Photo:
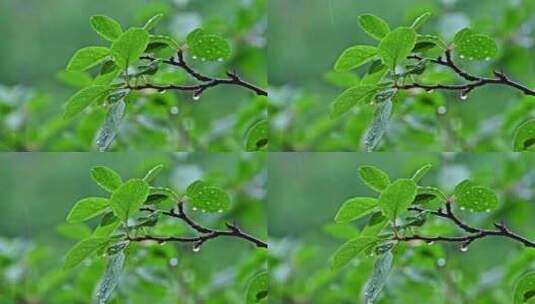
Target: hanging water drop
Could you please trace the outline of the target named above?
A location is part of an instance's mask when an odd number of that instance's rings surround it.
[[[438,114],[442,115],[446,113],[447,111],[446,107],[442,106],[440,106],[437,110]]]
[[[428,94],[429,92],[430,94],[434,92],[434,90],[432,89],[428,89],[426,90]]]
[[[437,261],[437,265],[440,267],[441,267],[445,266],[446,262],[447,261],[443,258],[439,258]]]
[[[465,56],[464,55],[460,55],[461,60],[462,59],[465,59]]]
[[[177,266],[178,262],[178,259],[176,258],[171,258],[169,261],[170,266]]]
[[[195,61],[198,57],[196,56],[192,56],[192,57]]]
[[[158,93],[162,95],[166,93],[166,90],[162,90]]]
[[[200,99],[200,95],[196,94],[194,94],[192,98],[193,98],[194,101],[198,101]]]
[[[467,100],[468,96],[467,94],[463,93],[461,93],[460,98],[460,99],[464,101],[465,100]]]
[[[193,211],[197,211],[198,209],[195,207],[192,208]]]
[[[463,244],[460,248],[460,251],[463,252],[467,252],[468,251],[468,247],[464,245]]]
[[[433,245],[434,243],[434,241],[427,241],[426,243],[429,245]]]
[[[200,246],[195,245],[194,247],[193,245],[192,251],[196,253],[200,251]]]
[[[167,242],[163,241],[164,242],[160,242],[159,245],[162,246],[166,245]]]
[[[464,211],[465,209],[465,207],[460,207],[460,210]]]
[[[179,111],[178,107],[171,107],[170,112],[171,114],[175,115],[179,113]]]

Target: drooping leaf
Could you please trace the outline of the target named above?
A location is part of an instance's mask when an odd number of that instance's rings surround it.
[[[414,200],[417,192],[417,186],[415,182],[410,179],[398,179],[392,183],[380,194],[379,201],[379,206],[385,216],[392,220],[399,216],[403,214]]]
[[[211,186],[205,182],[199,180],[195,182],[188,186],[186,194],[191,200],[192,205],[196,208],[203,210],[207,212],[221,212],[228,209],[230,206],[230,199],[227,193],[223,190],[219,188]]]
[[[110,49],[104,47],[93,46],[89,47],[86,47],[79,50],[73,55],[68,64],[66,70],[69,71],[84,71],[104,61],[110,54]]]
[[[361,166],[358,170],[361,179],[367,186],[376,191],[379,192],[383,191],[390,183],[390,179],[387,173],[378,168],[374,166]]]
[[[162,164],[158,164],[160,165],[157,165],[148,171],[146,175],[144,176],[143,180],[148,183],[151,183],[158,175],[164,167],[164,165]]]
[[[104,166],[96,166],[92,168],[90,173],[93,180],[103,189],[111,193],[117,189],[122,183],[122,179],[120,175],[112,169]]]
[[[64,265],[64,269],[73,268],[79,264],[86,258],[100,249],[104,248],[108,244],[109,240],[106,238],[90,238],[81,241],[72,247],[66,255]]]
[[[360,101],[364,100],[368,97],[376,93],[378,89],[373,85],[360,85],[353,87],[346,90],[334,100],[334,101],[331,105],[331,118],[335,119],[341,116],[347,112]]]
[[[96,296],[98,304],[107,304],[113,293],[113,292],[118,284],[120,276],[123,271],[124,264],[125,260],[125,255],[123,251],[121,251],[109,257],[108,263],[103,277],[97,289]]]
[[[265,149],[267,147],[268,141],[269,128],[267,120],[261,120],[253,125],[250,129],[247,134],[246,147],[246,151],[250,152],[253,151],[257,151]]]
[[[111,18],[107,16],[101,15],[95,15],[90,18],[90,22],[93,29],[103,38],[109,41],[113,41],[117,39],[121,36],[123,32],[121,26],[118,22]]]
[[[348,48],[344,51],[337,60],[334,67],[335,71],[339,71],[339,72],[352,70],[372,60],[377,54],[377,48],[373,46],[359,45]]]
[[[140,179],[131,179],[124,183],[112,193],[110,200],[110,205],[115,215],[119,218],[124,221],[137,212],[146,200],[149,194],[149,187],[146,182]]]
[[[112,57],[114,61],[120,68],[125,69],[130,65],[138,61],[140,56],[143,54],[149,42],[149,35],[147,31],[143,29],[139,28],[131,28],[125,32],[116,40],[112,43],[111,50]]]
[[[514,151],[518,152],[523,151],[535,151],[535,119],[533,119],[525,122],[518,127],[516,131],[514,136],[513,147]]]
[[[411,28],[415,29],[415,30],[421,27],[432,15],[430,12],[426,12],[416,18],[411,26]]]
[[[68,100],[67,103],[64,114],[64,119],[69,119],[73,117],[82,111],[92,103],[108,94],[110,90],[110,86],[99,85],[95,85],[83,89],[79,91]]]
[[[149,31],[153,29],[161,20],[163,18],[164,14],[161,13],[154,16],[147,21],[143,28],[144,29],[147,31]]]
[[[390,32],[390,28],[387,22],[377,16],[370,14],[365,14],[358,17],[359,24],[364,31],[372,37],[378,40],[382,39]]]
[[[387,100],[379,104],[375,112],[373,121],[372,122],[366,131],[363,138],[363,146],[365,151],[370,152],[375,150],[379,144],[385,132],[389,122],[392,111],[393,104],[391,100]]]
[[[533,303],[535,296],[535,272],[531,272],[524,275],[520,278],[516,284],[514,292],[514,304]]]
[[[412,51],[416,43],[416,33],[414,29],[406,27],[399,27],[391,32],[383,39],[381,41],[378,48],[378,53],[383,61],[390,69],[394,70],[396,66],[402,63]]]
[[[461,208],[465,208],[475,212],[479,212],[490,211],[498,207],[498,200],[496,195],[493,190],[489,188],[481,186],[469,180],[465,180],[456,186],[454,193],[457,203]]]
[[[333,270],[337,270],[343,267],[348,263],[360,253],[369,248],[377,243],[377,237],[364,237],[360,236],[356,238],[351,240],[350,240],[342,245],[334,254],[331,259],[331,267]]]
[[[392,253],[389,251],[385,253],[380,255],[379,255],[375,263],[373,271],[370,278],[367,282],[364,288],[364,304],[372,304],[374,303],[384,287],[392,267],[393,257]]]
[[[365,197],[356,197],[345,201],[338,211],[335,217],[335,221],[338,223],[347,223],[357,219],[370,213],[376,208],[378,204],[377,199],[373,198]]]
[[[426,164],[417,170],[414,174],[411,179],[417,183],[421,180],[426,173],[432,168],[432,165],[430,164]]]
[[[109,205],[108,199],[104,198],[96,197],[90,197],[79,200],[71,210],[67,217],[67,222],[71,223],[82,222],[92,218],[105,212]]]
[[[121,123],[125,113],[126,104],[123,99],[111,105],[109,109],[103,124],[98,133],[95,142],[98,151],[102,152],[106,151],[113,142],[117,136],[117,132]]]
[[[490,37],[486,35],[478,34],[470,29],[466,28],[456,34],[454,41],[458,54],[463,58],[480,60],[488,60],[496,56],[498,50],[497,45],[495,40]]]
[[[247,289],[246,298],[246,304],[251,304],[258,303],[267,298],[268,294],[269,277],[267,272],[263,272],[254,276],[250,282]]]
[[[231,50],[230,45],[225,39],[217,35],[209,33],[202,29],[196,29],[187,36],[187,42],[190,52],[193,57],[198,58],[202,60],[214,61],[218,60],[221,61],[229,58],[231,54]]]

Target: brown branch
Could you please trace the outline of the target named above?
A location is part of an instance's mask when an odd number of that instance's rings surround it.
[[[183,51],[178,49],[177,55],[166,60],[161,60],[162,63],[180,68],[195,79],[200,82],[199,84],[182,86],[176,85],[161,85],[151,84],[137,85],[133,86],[127,83],[125,87],[132,90],[155,89],[161,92],[168,90],[193,91],[194,98],[199,98],[205,90],[222,85],[230,85],[242,87],[252,91],[257,95],[264,96],[268,95],[267,91],[255,85],[244,80],[234,71],[227,72],[228,78],[217,78],[204,75],[196,71],[185,61]],[[143,56],[139,58],[143,60],[155,61],[160,60],[151,56]]]
[[[256,246],[262,248],[268,248],[268,244],[262,240],[258,239],[253,236],[242,231],[236,224],[226,223],[227,230],[218,230],[205,227],[196,222],[185,213],[183,202],[178,202],[177,207],[168,211],[163,211],[162,214],[171,217],[176,218],[181,220],[198,233],[198,235],[193,237],[154,236],[149,235],[137,236],[138,237],[127,236],[126,239],[132,241],[154,241],[159,243],[172,242],[194,243],[194,249],[199,249],[206,241],[220,237],[231,237],[240,238],[250,242]],[[156,212],[157,210],[145,207],[140,209],[141,211]]]

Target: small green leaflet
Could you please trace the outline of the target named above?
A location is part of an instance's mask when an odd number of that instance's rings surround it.
[[[457,204],[463,209],[468,209],[474,212],[487,212],[497,208],[498,206],[498,200],[496,195],[493,190],[486,187],[481,186],[469,180],[465,180],[456,186],[454,193],[456,200]]]
[[[522,276],[516,284],[514,292],[514,304],[532,303],[535,298],[535,272],[531,272],[526,274]]]
[[[375,112],[373,121],[372,122],[364,135],[362,143],[365,151],[370,152],[374,151],[376,149],[385,133],[387,127],[391,116],[393,106],[392,101],[389,99],[379,104]]]
[[[374,237],[378,235],[388,223],[388,218],[387,218],[380,212],[375,212],[370,218],[367,224],[361,232],[360,235],[361,237],[366,236]]]
[[[372,60],[377,54],[377,48],[373,46],[360,45],[358,46],[354,46],[349,48],[344,51],[335,63],[334,70],[340,72],[349,71],[358,67]]]
[[[251,127],[247,134],[246,147],[246,151],[250,152],[262,150],[266,148],[268,143],[268,136],[269,128],[267,120],[261,120],[255,124]]]
[[[258,303],[267,298],[268,294],[268,290],[269,278],[267,272],[263,272],[254,276],[250,282],[247,289],[246,298],[246,304],[251,304]]]
[[[110,200],[110,204],[115,215],[123,221],[125,221],[131,216],[135,214],[145,202],[149,194],[149,187],[146,182],[140,179],[131,179],[123,184],[112,193]]]
[[[373,85],[359,85],[354,87],[353,87],[346,90],[334,100],[334,101],[331,105],[331,118],[335,119],[341,116],[347,112],[360,101],[364,100],[368,97],[374,95],[377,91],[377,87]]]
[[[376,237],[364,237],[360,236],[345,243],[336,251],[331,259],[331,267],[333,270],[337,270],[343,267],[348,263],[360,253],[369,248],[375,245],[378,241]]]
[[[438,47],[443,50],[446,50],[448,46],[447,45],[440,37],[433,35],[417,35],[417,41],[415,46],[413,50],[413,52],[417,52],[426,50],[434,47]]]
[[[381,41],[378,48],[379,48],[378,53],[384,62],[390,69],[395,70],[396,66],[406,60],[407,56],[409,56],[414,47],[416,43],[416,33],[414,29],[406,27],[399,27],[391,32],[383,39]]]
[[[442,203],[446,202],[447,198],[445,194],[438,188],[429,186],[423,187],[418,187],[417,191],[417,195],[412,203],[413,204],[425,205],[428,209],[439,208],[442,204]]]
[[[525,122],[518,127],[516,131],[514,136],[513,147],[514,151],[518,152],[523,151],[535,151],[535,119],[532,119]]]
[[[123,98],[110,106],[104,122],[97,135],[95,140],[95,144],[99,152],[103,152],[107,150],[116,138],[118,130],[123,118],[125,113],[126,104]]]
[[[373,271],[371,276],[364,288],[364,304],[373,304],[381,292],[385,284],[392,267],[393,258],[393,254],[389,251],[385,253],[380,255],[379,255],[375,263]]]
[[[139,28],[131,28],[120,36],[117,40],[114,41],[111,47],[111,51],[112,57],[115,62],[120,68],[125,69],[130,65],[134,63],[139,60],[139,58],[144,52],[149,42],[149,35],[147,31],[143,29]]]
[[[121,26],[118,22],[111,18],[107,16],[101,15],[95,15],[90,18],[90,22],[93,29],[103,38],[110,41],[114,41],[121,36],[123,32]]]
[[[417,192],[417,185],[413,180],[409,179],[398,179],[387,187],[380,195],[379,200],[379,206],[385,216],[392,220],[399,216],[403,214],[414,200]]]
[[[168,36],[162,35],[150,35],[150,44],[164,44],[171,48],[176,49],[178,49],[180,46],[174,39]]]
[[[92,236],[95,238],[108,237],[112,234],[121,223],[121,221],[115,216],[114,216],[113,212],[109,212],[103,216],[99,225],[100,226],[97,226],[93,232]]]
[[[150,19],[147,22],[144,26],[143,29],[147,30],[145,31],[149,31],[151,30],[160,22],[164,15],[164,14],[161,13],[154,16]]]
[[[122,183],[122,179],[120,175],[112,169],[104,166],[96,166],[92,168],[90,173],[93,180],[103,189],[111,193],[117,189]]]
[[[110,54],[110,50],[105,47],[101,47],[94,46],[90,47],[83,48],[77,51],[70,60],[67,66],[66,71],[84,71],[97,65],[104,61]]]
[[[231,49],[229,43],[223,38],[217,35],[211,34],[202,29],[196,29],[187,36],[187,43],[191,54],[194,58],[198,58],[202,60],[215,61],[221,61],[229,58],[231,54]]]
[[[361,83],[363,85],[375,85],[380,81],[382,80],[389,70],[387,66],[383,64],[381,60],[375,60],[370,66],[365,76],[362,78]]]
[[[456,34],[454,41],[457,51],[461,58],[466,58],[470,60],[489,60],[493,57],[495,57],[498,51],[497,45],[494,39],[486,35],[478,34],[469,28],[465,28]]]
[[[83,260],[100,249],[101,249],[108,245],[109,239],[105,238],[89,238],[81,241],[72,247],[66,255],[64,265],[64,269],[69,269],[74,267],[81,263]]]
[[[417,170],[414,174],[411,179],[418,183],[423,177],[432,167],[432,165],[430,164],[426,164]]]
[[[108,199],[104,198],[94,197],[90,197],[79,200],[71,210],[67,217],[67,222],[71,223],[82,222],[92,218],[103,213],[109,206]]]
[[[100,73],[96,76],[94,81],[94,85],[108,85],[112,83],[117,77],[121,73],[121,69],[112,61],[114,60],[108,60],[102,65]]]
[[[110,298],[119,282],[120,276],[123,270],[125,259],[125,255],[123,251],[121,251],[116,254],[112,255],[109,259],[103,278],[99,285],[97,289],[96,296],[98,304],[106,304]]]
[[[227,193],[221,189],[216,187],[211,186],[204,182],[199,180],[195,182],[188,186],[186,194],[191,200],[192,205],[196,208],[200,209],[207,212],[221,212],[228,209],[230,206],[230,199]]]
[[[163,195],[174,201],[176,201],[180,199],[179,195],[173,190],[171,188],[163,187],[150,187],[150,195]]]
[[[67,103],[64,114],[64,119],[69,119],[73,117],[82,111],[92,103],[104,97],[108,94],[110,90],[110,86],[99,85],[95,85],[83,89],[79,91],[68,100]]]
[[[390,179],[387,173],[378,168],[374,166],[361,166],[358,170],[361,179],[367,186],[376,191],[379,192],[383,191],[390,183]]]
[[[382,19],[374,15],[370,14],[365,14],[358,17],[358,20],[361,27],[367,34],[376,39],[379,40],[383,39],[390,31],[389,25]]]
[[[158,175],[164,167],[164,165],[162,164],[158,164],[160,165],[157,165],[148,171],[146,175],[144,176],[143,180],[148,183],[150,183],[155,180]]]
[[[414,20],[413,25],[412,23],[411,28],[415,29],[415,30],[421,27],[432,15],[430,12],[425,12]]]
[[[357,219],[366,215],[372,212],[376,208],[378,204],[377,199],[373,198],[365,197],[356,197],[345,201],[338,211],[335,217],[335,221],[338,223],[347,223]]]

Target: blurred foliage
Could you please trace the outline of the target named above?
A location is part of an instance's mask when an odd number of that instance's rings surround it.
[[[266,43],[264,36],[267,25],[266,9],[267,0],[244,1],[189,0],[133,1],[120,0],[111,2],[79,1],[75,4],[64,0],[43,1],[1,1],[0,10],[11,14],[0,14],[0,26],[5,30],[5,43],[0,46],[3,55],[0,61],[0,68],[8,72],[0,76],[0,82],[7,86],[0,87],[0,151],[83,151],[94,150],[95,137],[105,117],[105,107],[91,108],[84,117],[67,122],[61,118],[62,108],[70,95],[80,88],[87,85],[91,75],[80,73],[67,73],[63,71],[75,50],[90,45],[101,45],[104,41],[91,31],[89,16],[100,14],[110,15],[126,25],[141,25],[157,13],[165,14],[155,33],[173,36],[180,44],[184,42],[188,33],[199,27],[220,34],[231,42],[232,56],[227,62],[207,63],[187,58],[198,70],[206,74],[223,77],[227,71],[235,69],[246,80],[263,87],[267,86],[265,49]],[[266,117],[266,99],[254,96],[251,92],[236,87],[225,87],[209,90],[198,102],[194,102],[190,93],[167,92],[163,94],[139,93],[128,100],[127,115],[120,128],[116,143],[110,148],[114,151],[132,150],[171,151],[243,151],[246,147],[246,135],[253,124]],[[183,72],[173,73],[162,73],[158,76],[176,84],[189,83],[188,77]],[[26,93],[12,95],[13,91],[21,92],[29,89],[34,92],[33,99]],[[16,20],[22,16],[29,21],[21,25]]]
[[[499,51],[496,60],[479,62],[462,61],[462,67],[477,75],[490,75],[494,69],[503,69],[508,76],[531,87],[535,85],[535,42],[535,0],[503,1],[479,0],[389,1],[358,2],[346,0],[331,0],[289,1],[273,0],[269,8],[270,24],[268,36],[270,46],[268,51],[270,83],[272,89],[269,108],[271,124],[272,151],[354,151],[360,149],[362,136],[373,118],[373,107],[361,107],[339,120],[329,118],[329,105],[342,90],[358,84],[366,69],[360,69],[355,73],[331,71],[341,51],[351,46],[376,43],[359,28],[357,16],[370,13],[381,17],[393,25],[410,25],[417,16],[428,10],[434,16],[418,30],[425,34],[437,34],[449,41],[458,30],[468,27],[488,34],[498,41]],[[395,97],[393,115],[382,143],[377,149],[384,151],[503,151],[511,151],[515,128],[534,115],[535,98],[523,96],[516,91],[503,86],[486,86],[471,93],[467,100],[462,100],[457,93],[437,91],[431,93],[406,91]],[[445,69],[437,69],[426,74],[426,81],[455,82],[452,73]]]
[[[265,240],[267,236],[264,213],[265,186],[266,180],[265,155],[261,154],[144,154],[134,153],[82,154],[31,153],[27,154],[0,154],[0,184],[12,187],[5,189],[0,229],[0,303],[89,303],[94,295],[95,287],[101,278],[105,267],[105,259],[100,257],[88,260],[77,268],[66,271],[62,269],[62,259],[67,249],[77,241],[88,236],[91,230],[99,222],[91,221],[88,226],[64,223],[66,215],[77,199],[103,191],[93,184],[87,170],[96,165],[114,166],[124,176],[141,176],[156,163],[164,163],[167,167],[155,181],[155,185],[172,185],[176,191],[184,192],[187,185],[200,177],[223,186],[230,195],[232,203],[229,212],[213,215],[189,211],[192,217],[209,227],[223,228],[225,222],[234,220],[246,231]],[[226,238],[211,241],[205,244],[199,252],[193,252],[191,245],[142,243],[136,245],[136,250],[129,250],[126,265],[114,298],[110,303],[241,303],[245,301],[248,286],[255,275],[266,268],[266,250],[254,248],[246,242]],[[185,227],[176,224],[166,225],[162,222],[159,229],[178,234],[186,233]]]
[[[476,214],[465,211],[458,211],[460,217],[473,226],[493,229],[493,223],[503,220],[515,231],[531,240],[535,239],[532,219],[535,214],[535,173],[532,169],[535,163],[535,156],[527,154],[489,154],[363,153],[279,153],[270,157],[268,189],[268,223],[272,240],[269,259],[271,279],[270,298],[271,303],[353,303],[362,298],[362,289],[371,274],[375,257],[357,258],[340,272],[331,271],[329,258],[342,243],[357,236],[367,221],[367,217],[352,224],[334,224],[333,219],[342,202],[351,197],[376,195],[358,178],[357,167],[364,165],[373,165],[383,168],[394,178],[409,176],[427,162],[435,166],[422,180],[422,184],[439,186],[450,194],[456,184],[469,177],[482,184],[489,186],[498,193],[500,204],[494,212]],[[535,270],[535,252],[505,238],[498,237],[475,241],[465,253],[454,245],[445,243],[426,244],[422,242],[406,242],[396,248],[393,268],[378,303],[512,303],[514,286],[522,274]],[[456,228],[446,221],[434,219],[423,226],[422,234],[456,235]]]

